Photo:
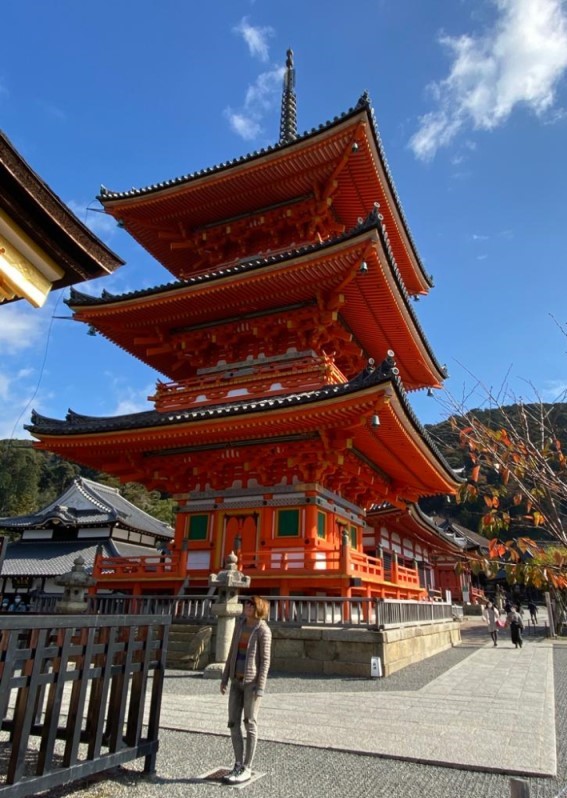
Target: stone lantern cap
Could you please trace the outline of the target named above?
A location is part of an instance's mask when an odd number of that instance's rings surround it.
[[[251,577],[245,575],[241,572],[237,570],[238,557],[232,551],[225,560],[226,568],[217,574],[210,574],[209,579],[209,585],[221,588],[249,588],[251,581]]]
[[[74,561],[72,569],[68,572],[55,579],[55,584],[71,588],[87,588],[96,585],[96,580],[89,575],[84,568],[85,560],[79,555]]]

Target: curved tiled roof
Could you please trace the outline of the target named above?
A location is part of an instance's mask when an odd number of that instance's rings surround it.
[[[117,255],[80,220],[63,202],[60,198],[28,164],[16,149],[8,137],[0,129],[0,206],[34,242],[49,254],[65,270],[65,275],[54,283],[59,288],[77,282],[110,273],[123,264],[123,260]]]
[[[85,541],[62,542],[46,541],[14,542],[8,543],[4,562],[2,566],[2,576],[6,577],[17,576],[31,576],[54,577],[59,576],[72,570],[76,558],[80,556],[84,559],[86,572],[91,573],[99,545],[103,550],[103,556],[116,556],[116,551],[109,540],[99,542]]]
[[[74,309],[113,305],[136,299],[152,298],[164,293],[175,292],[196,286],[209,284],[227,277],[249,273],[272,265],[323,252],[371,231],[377,231],[397,288],[401,295],[412,322],[425,348],[434,367],[443,378],[447,376],[445,367],[439,363],[418,318],[413,309],[411,299],[407,291],[398,267],[382,217],[376,206],[367,217],[350,230],[326,241],[306,245],[280,253],[261,258],[257,257],[216,271],[155,287],[130,292],[120,295],[114,295],[104,290],[99,298],[89,296],[72,288],[70,299],[63,300]]]
[[[173,530],[169,525],[139,509],[120,494],[118,489],[107,486],[82,477],[77,477],[71,486],[52,504],[32,514],[0,519],[0,528],[22,531],[26,529],[46,526],[55,520],[71,527],[101,527],[118,525],[123,528],[163,538],[172,538]],[[91,506],[82,508],[73,506],[73,497],[76,491],[87,499]],[[88,419],[86,415],[77,418]]]
[[[364,92],[354,107],[326,122],[309,130],[289,141],[283,141],[228,161],[171,179],[139,188],[132,188],[123,192],[109,190],[102,185],[97,199],[103,204],[114,201],[120,201],[145,197],[164,190],[185,185],[204,177],[218,174],[235,167],[250,163],[271,153],[283,151],[287,148],[294,147],[327,131],[363,111],[367,113],[376,146],[392,196],[417,263],[429,285],[433,285],[432,277],[426,271],[419,255],[408,225],[398,193],[395,186],[378,128],[375,113],[368,92]]]
[[[171,179],[163,181],[143,187],[130,189],[122,192],[109,190],[105,186],[101,186],[97,199],[103,203],[108,201],[128,199],[152,194],[161,190],[183,185],[197,179],[224,171],[233,167],[247,163],[273,152],[280,151],[315,136],[344,121],[362,110],[372,111],[369,95],[365,92],[354,107],[326,122],[299,135],[291,141],[282,141],[245,155]],[[384,155],[382,145],[380,145],[380,153]]]
[[[396,518],[409,516],[410,519],[426,528],[431,534],[440,540],[461,551],[463,547],[459,543],[453,536],[447,535],[445,530],[442,525],[423,511],[417,502],[411,502],[405,511],[388,503],[373,507],[367,514],[367,519],[369,522],[374,519],[382,519],[390,517]]]
[[[32,411],[32,423],[24,427],[34,435],[81,435],[132,430],[220,419],[231,416],[236,417],[248,414],[277,410],[299,405],[306,405],[356,393],[374,385],[389,384],[393,387],[405,414],[419,436],[424,441],[451,479],[458,480],[452,469],[425,428],[421,424],[410,405],[393,363],[388,359],[366,378],[361,375],[343,384],[326,386],[320,389],[260,399],[205,406],[194,410],[177,410],[173,412],[159,412],[154,410],[114,417],[94,417],[79,415],[70,410],[65,420],[51,419]]]
[[[182,280],[174,281],[150,288],[140,289],[118,295],[102,290],[100,297],[94,297],[74,288],[70,289],[70,297],[64,300],[69,307],[104,305],[155,295],[201,284],[205,284],[237,274],[243,274],[264,267],[294,259],[331,248],[360,234],[375,228],[379,230],[383,228],[380,215],[375,207],[370,213],[366,219],[360,222],[352,229],[325,241],[307,244],[282,252],[261,257],[255,256],[248,260],[243,260],[214,271],[198,274]],[[402,279],[396,266],[398,279]],[[383,234],[387,240],[387,235],[384,230]],[[388,252],[391,256],[391,247]]]

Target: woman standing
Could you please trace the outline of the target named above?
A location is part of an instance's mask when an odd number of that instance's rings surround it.
[[[507,624],[510,628],[512,642],[516,648],[522,648],[523,642],[522,636],[523,622],[518,606],[517,608],[512,608],[507,617]]]
[[[487,624],[490,635],[493,641],[494,646],[497,646],[498,634],[498,628],[499,612],[498,610],[492,601],[488,601],[483,613],[484,618]]]
[[[252,774],[251,768],[257,741],[257,717],[260,699],[264,693],[271,657],[271,632],[265,620],[269,614],[269,603],[258,596],[252,596],[244,601],[244,614],[237,622],[221,680],[220,691],[224,696],[230,679],[228,719],[235,759],[234,769],[224,778],[227,783],[235,784],[248,781]],[[246,731],[246,746],[245,751],[242,730],[242,715]]]

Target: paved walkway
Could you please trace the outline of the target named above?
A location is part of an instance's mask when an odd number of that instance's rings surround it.
[[[375,691],[363,691],[351,692],[343,679],[340,691],[333,690],[333,680],[327,680],[328,692],[267,692],[262,701],[260,722],[262,740],[362,754],[380,755],[402,760],[512,774],[554,776],[557,770],[556,754],[553,649],[552,643],[541,638],[527,639],[522,650],[516,650],[508,640],[501,640],[497,648],[488,643],[417,691]],[[162,727],[173,730],[226,735],[226,700],[219,695],[217,682],[204,681],[210,688],[210,695],[192,695],[190,679],[177,678],[174,689],[167,689],[162,706]],[[529,728],[529,737],[519,733]]]
[[[224,787],[204,777],[232,765],[232,752],[226,726],[226,698],[220,697],[218,682],[205,680],[197,673],[167,671],[156,775],[148,779],[141,774],[143,760],[132,762],[90,782],[52,790],[44,798],[126,798],[134,793],[139,798],[216,798],[242,788],[248,798],[485,798],[510,798],[510,775],[526,773],[531,798],[567,798],[567,645],[551,644],[542,636],[528,636],[521,652],[513,649],[506,634],[496,649],[490,645],[485,626],[468,620],[463,627],[463,643],[381,680],[271,675],[260,717],[260,738],[255,764],[257,778],[239,787]]]

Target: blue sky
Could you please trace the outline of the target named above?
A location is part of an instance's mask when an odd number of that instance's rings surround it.
[[[413,238],[436,287],[415,308],[434,351],[451,373],[443,395],[411,394],[416,413],[425,424],[443,419],[454,404],[482,405],[490,392],[499,399],[559,399],[566,386],[567,209],[567,7],[563,0],[350,0],[289,0],[278,4],[264,0],[216,0],[207,4],[180,0],[124,0],[78,3],[74,0],[3,0],[1,12],[3,35],[0,53],[0,126],[43,179],[126,263],[114,276],[86,284],[82,289],[97,295],[104,289],[116,293],[167,283],[172,278],[108,218],[93,210],[101,183],[115,191],[151,184],[225,161],[278,141],[282,71],[287,47],[294,48],[297,74],[298,126],[302,132],[349,109],[366,89],[370,92],[387,157]],[[146,409],[158,375],[98,336],[86,336],[86,327],[58,317],[70,315],[61,290],[39,311],[20,301],[0,310],[0,438],[22,437],[33,407],[47,416],[62,418],[69,407],[84,414],[109,415]]]

